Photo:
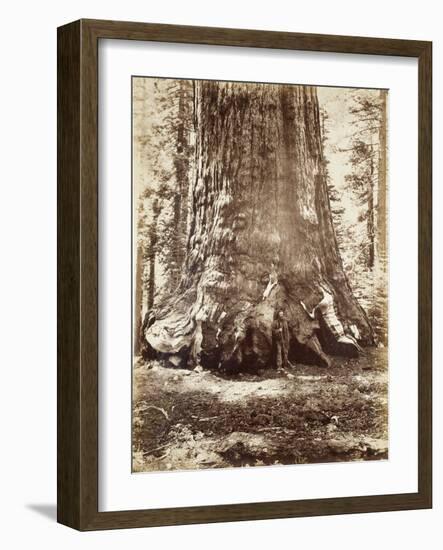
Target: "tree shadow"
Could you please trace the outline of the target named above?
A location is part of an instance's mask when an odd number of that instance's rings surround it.
[[[57,506],[54,504],[25,504],[26,508],[35,512],[48,519],[52,521],[56,521],[57,517]]]

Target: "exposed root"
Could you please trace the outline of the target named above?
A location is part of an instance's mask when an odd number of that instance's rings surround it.
[[[147,405],[140,409],[139,408],[139,413],[145,413],[149,410],[151,409],[156,410],[161,413],[165,416],[166,420],[170,420],[168,413],[162,408],[157,406],[151,405]]]
[[[321,300],[309,310],[303,300],[289,300],[287,290],[278,283],[276,274],[272,271],[261,300],[256,304],[246,301],[233,305],[229,308],[205,297],[203,291],[197,291],[198,299],[186,309],[184,303],[177,305],[177,311],[170,311],[163,319],[159,319],[146,329],[146,339],[149,345],[174,368],[194,367],[199,364],[206,368],[214,368],[231,371],[250,370],[275,367],[272,325],[278,311],[283,310],[289,327],[290,335],[289,360],[295,363],[302,361],[329,367],[330,361],[328,354],[348,356],[356,356],[363,351],[354,335],[359,333],[356,325],[346,333],[343,324],[338,317],[332,292],[326,284],[322,283],[317,287],[321,293]]]

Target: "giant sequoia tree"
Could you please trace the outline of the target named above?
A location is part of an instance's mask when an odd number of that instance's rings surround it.
[[[196,84],[194,101],[196,144],[195,152],[196,174],[190,190],[190,218],[188,229],[186,254],[180,283],[175,292],[164,301],[144,335],[149,347],[174,363],[236,369],[266,367],[272,363],[272,325],[276,312],[283,308],[290,328],[290,356],[295,360],[308,360],[328,365],[328,353],[357,353],[361,344],[372,344],[372,331],[364,312],[353,296],[345,276],[339,255],[332,222],[324,168],[318,104],[315,88],[283,85],[228,83],[204,81]]]

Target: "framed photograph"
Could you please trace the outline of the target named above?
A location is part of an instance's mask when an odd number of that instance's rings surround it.
[[[431,342],[432,306],[431,253],[432,67],[430,42],[88,20],[81,20],[58,28],[58,522],[80,530],[90,530],[430,508],[432,504]]]

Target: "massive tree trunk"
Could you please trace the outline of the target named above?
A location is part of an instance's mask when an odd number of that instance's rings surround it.
[[[360,344],[372,343],[372,330],[363,311],[352,294],[343,270],[333,228],[323,164],[318,101],[314,88],[283,85],[201,82],[196,85],[196,176],[191,189],[191,220],[182,278],[178,289],[157,312],[155,321],[144,333],[149,346],[176,364],[238,369],[272,366],[272,324],[277,311],[283,309],[290,328],[290,359],[329,364],[327,353],[356,353]]]

